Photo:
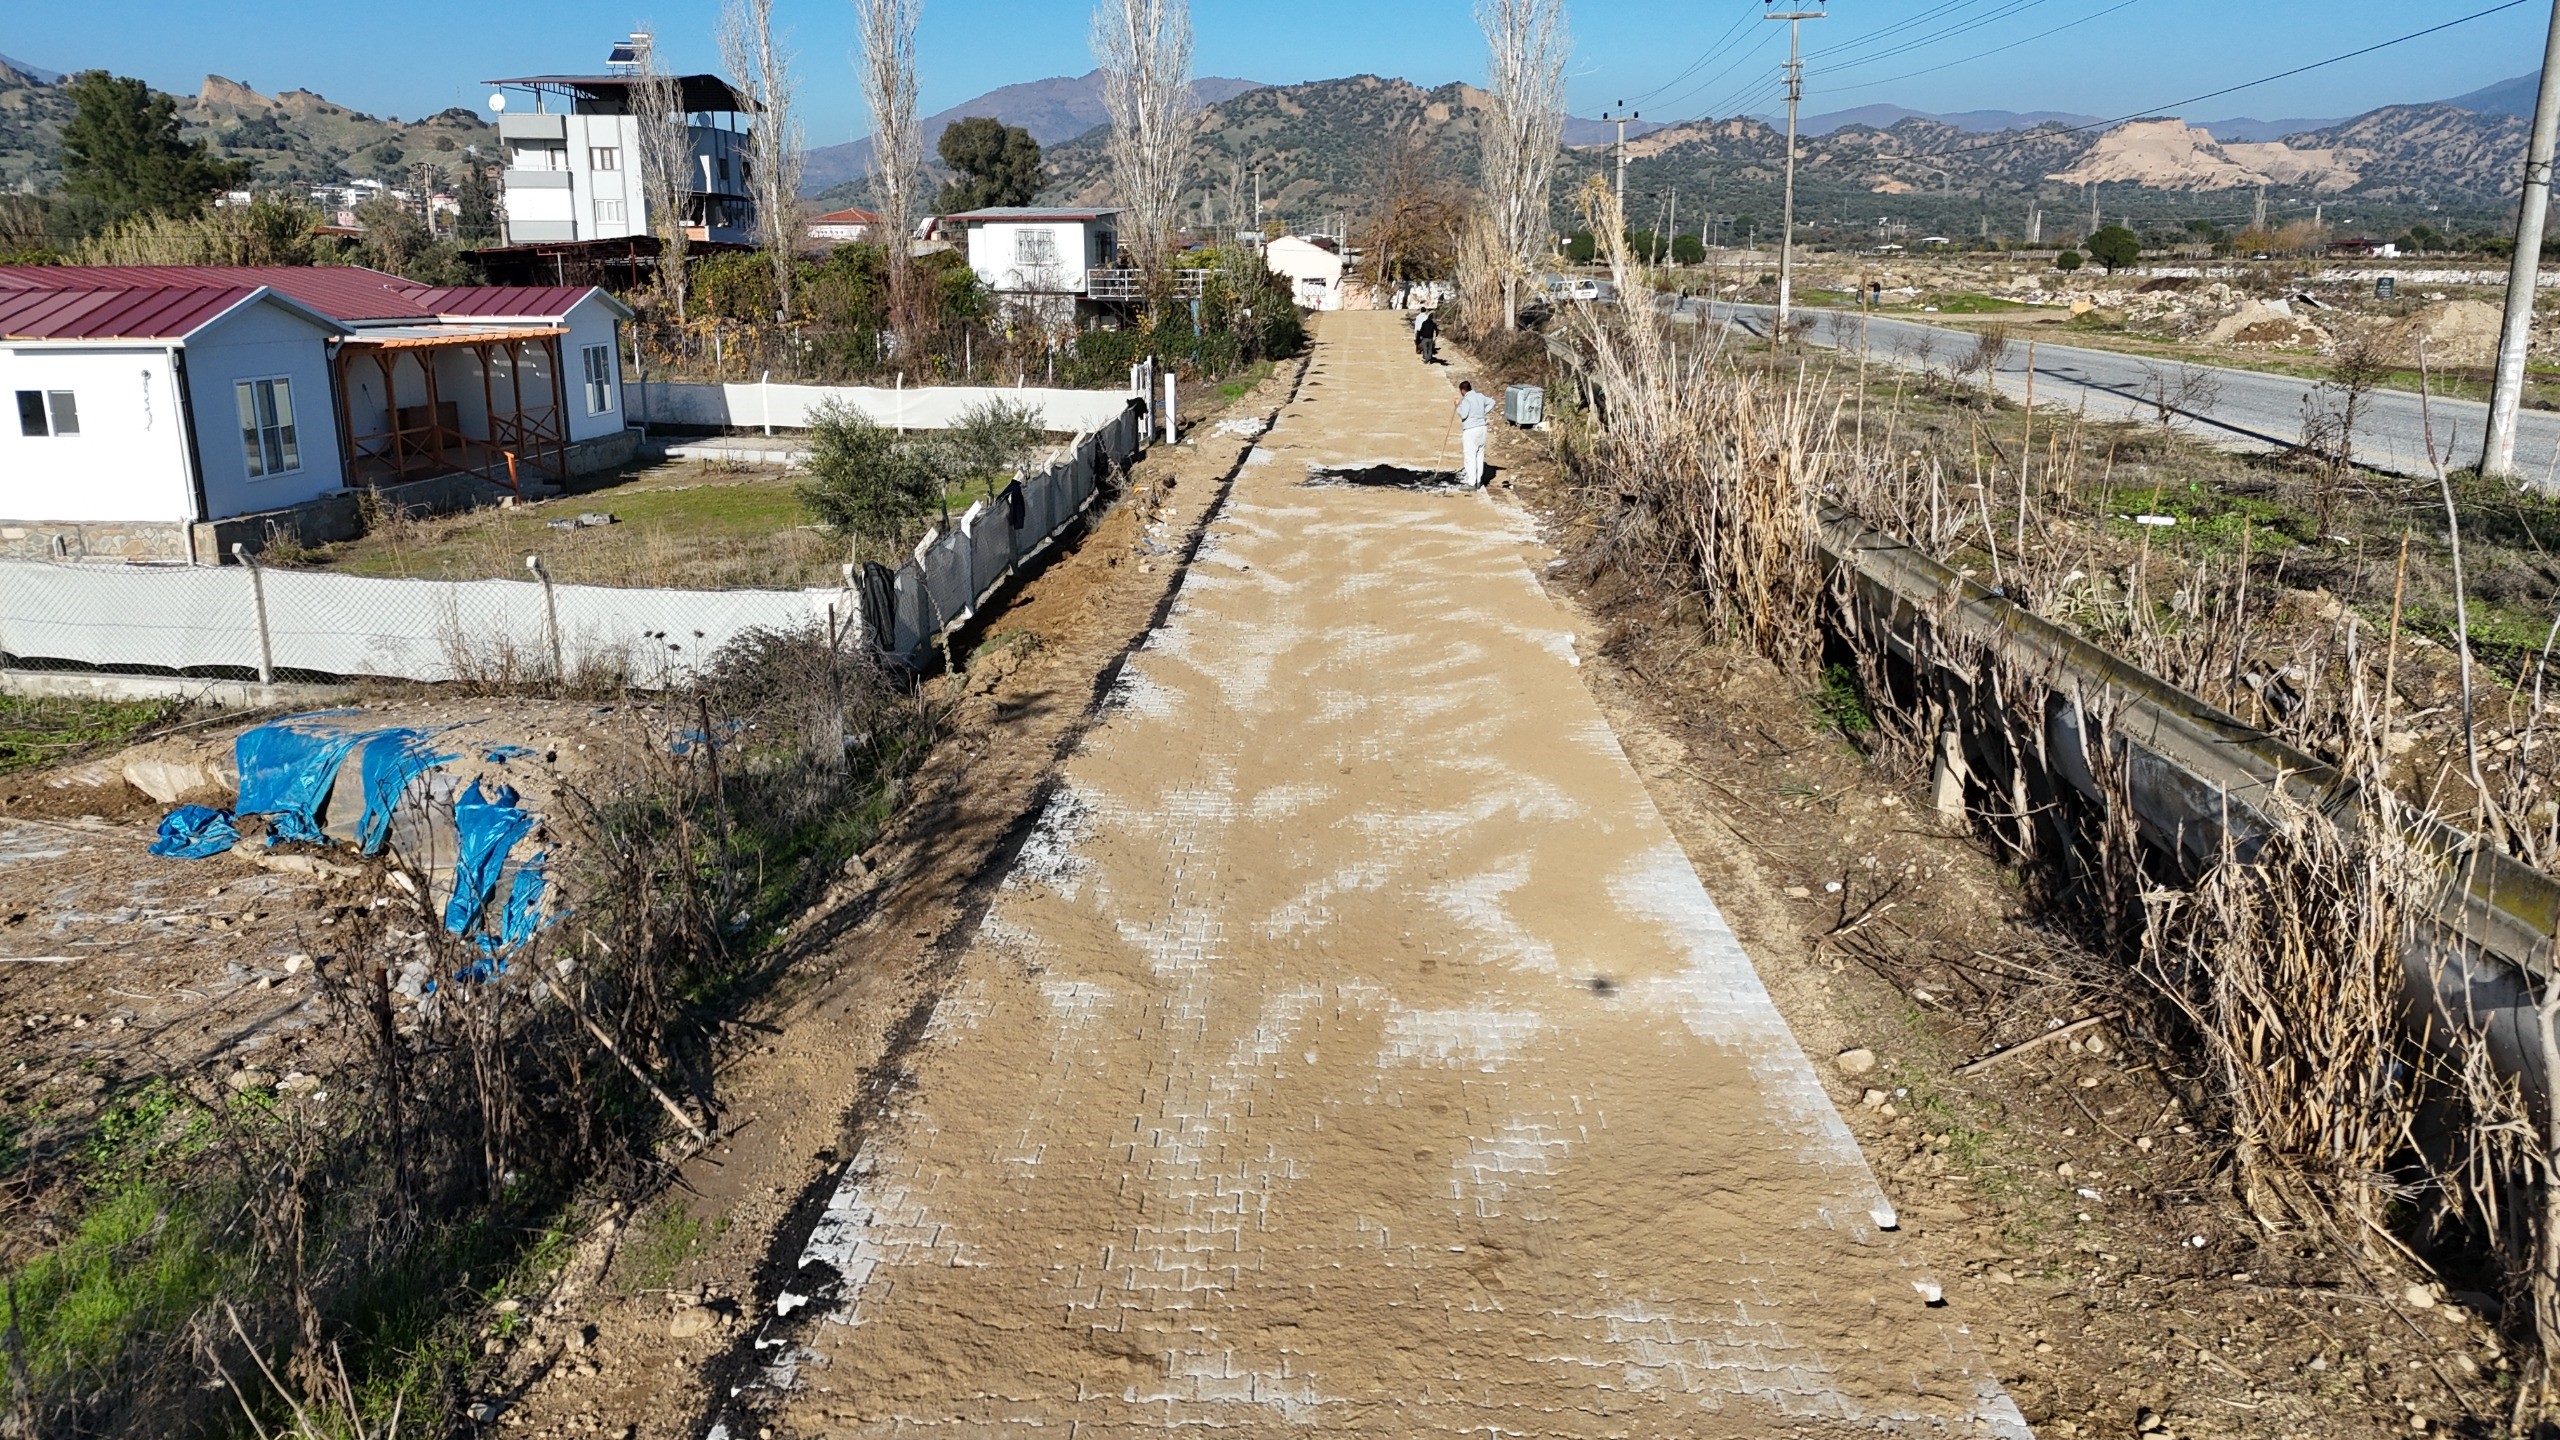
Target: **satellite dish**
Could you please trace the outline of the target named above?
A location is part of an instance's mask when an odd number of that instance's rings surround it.
[[[488,100],[488,107],[492,112],[501,113],[506,109],[507,102],[505,96],[501,93],[492,93]]]

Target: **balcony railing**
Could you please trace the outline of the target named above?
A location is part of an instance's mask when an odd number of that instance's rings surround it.
[[[1145,271],[1133,268],[1090,269],[1086,274],[1088,298],[1099,301],[1139,301],[1149,298]],[[1196,268],[1179,268],[1168,272],[1166,294],[1172,298],[1198,298],[1204,295],[1208,270]]]

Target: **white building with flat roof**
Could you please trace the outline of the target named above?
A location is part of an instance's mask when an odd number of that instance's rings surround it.
[[[525,76],[490,80],[503,159],[505,244],[513,245],[619,239],[654,235],[642,170],[639,57],[648,47],[647,35],[616,44],[605,74]],[[746,244],[755,238],[748,127],[754,104],[717,74],[674,76],[688,119],[693,151],[683,206],[688,235],[695,241]]]

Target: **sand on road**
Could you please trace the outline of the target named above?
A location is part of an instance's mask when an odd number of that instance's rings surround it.
[[[1447,488],[1310,483],[1311,467],[1455,467],[1449,376],[1415,360],[1397,314],[1323,315],[1305,385],[1241,473],[1166,622],[1131,659],[953,976],[894,1113],[879,1118],[800,1259],[837,1282],[771,1372],[783,1434],[1140,1434],[1188,1425],[1255,1433],[1523,1436],[2026,1435],[2025,1424],[1891,1227],[1894,1215],[1811,1067],[1647,795],[1578,673],[1570,621],[1538,584],[1529,522],[1507,502]]]

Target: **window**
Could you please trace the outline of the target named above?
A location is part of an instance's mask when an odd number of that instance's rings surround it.
[[[594,171],[618,171],[620,168],[618,147],[590,147],[590,169]]]
[[[248,475],[253,478],[299,470],[300,462],[289,380],[283,377],[236,382],[235,391]]]
[[[595,202],[595,218],[599,224],[618,224],[626,222],[626,201],[617,200],[599,200]]]
[[[1055,235],[1045,228],[1026,227],[1015,230],[1015,261],[1018,266],[1035,269],[1056,268],[1061,261]]]
[[[24,390],[16,392],[22,434],[30,437],[79,435],[80,429],[74,392],[65,390],[47,391]]]
[[[607,345],[590,345],[582,349],[587,411],[591,415],[609,414],[614,408],[613,384],[614,366],[612,348]]]

